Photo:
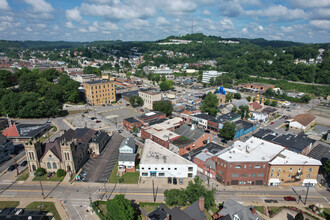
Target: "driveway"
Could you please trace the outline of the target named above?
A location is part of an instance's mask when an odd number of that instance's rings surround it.
[[[100,156],[96,158],[90,158],[85,165],[84,165],[82,170],[86,173],[86,181],[89,182],[105,182],[109,177],[118,159],[119,153],[119,147],[121,143],[124,139],[124,137],[119,134],[115,132],[114,131],[113,135],[103,151],[102,151]]]

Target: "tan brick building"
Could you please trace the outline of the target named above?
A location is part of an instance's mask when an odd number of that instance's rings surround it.
[[[139,90],[139,97],[141,97],[143,99],[144,103],[143,107],[144,107],[151,110],[153,109],[153,103],[157,101],[161,101],[162,99],[162,94],[163,93],[152,90],[144,90],[146,91],[141,90],[140,92]]]
[[[92,81],[84,83],[85,94],[86,102],[91,105],[94,106],[94,105],[109,104],[116,101],[116,96],[115,89],[114,78],[108,78],[110,79],[105,79],[94,81]]]

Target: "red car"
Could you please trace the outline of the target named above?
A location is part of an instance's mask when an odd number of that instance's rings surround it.
[[[290,201],[296,201],[296,198],[291,196],[287,196],[283,198],[285,199],[283,200]]]
[[[275,123],[273,122],[270,123],[271,125]]]

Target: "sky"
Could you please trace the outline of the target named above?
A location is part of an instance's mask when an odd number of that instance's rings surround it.
[[[270,40],[285,40],[310,43],[319,43],[330,42],[330,0],[190,0],[0,0],[0,39],[9,40],[41,40],[54,41],[58,40],[71,41],[117,40],[130,41],[146,41],[163,39],[171,35],[184,35],[190,33],[202,33],[206,35],[220,36],[224,38],[236,37],[247,38],[264,38]]]

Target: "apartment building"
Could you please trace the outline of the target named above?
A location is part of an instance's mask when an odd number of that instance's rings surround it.
[[[211,71],[204,71],[203,74],[202,81],[203,83],[207,83],[209,82],[211,78],[217,78],[215,77],[219,76],[223,74],[223,72]]]
[[[94,81],[90,81],[83,84],[84,85],[86,102],[92,106],[105,104],[109,104],[116,101],[116,97],[114,79],[112,78],[108,78],[110,79],[105,79]]]
[[[139,91],[139,97],[141,97],[143,99],[144,103],[143,107],[144,107],[151,110],[153,109],[153,103],[157,101],[161,101],[162,99],[162,93],[154,90],[143,90]]]

